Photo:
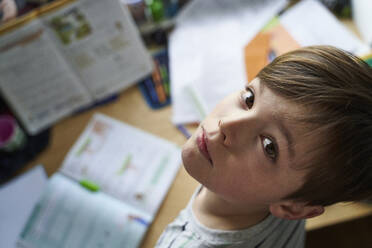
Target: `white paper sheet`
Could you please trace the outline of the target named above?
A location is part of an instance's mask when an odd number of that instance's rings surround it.
[[[21,231],[28,218],[31,213],[34,206],[39,199],[47,182],[47,177],[42,166],[37,166],[37,167],[8,183],[0,188],[0,197],[1,201],[0,208],[0,247],[12,248],[16,246],[16,242]]]
[[[372,46],[372,32],[371,19],[372,1],[370,0],[353,0],[352,3],[353,19],[363,39],[368,43],[371,48]]]
[[[282,24],[292,36],[301,46],[320,45],[331,45],[345,50],[357,55],[364,55],[369,52],[368,46],[362,42],[355,36],[340,22],[336,18],[333,14],[326,9],[324,5],[314,0],[305,0],[296,5],[286,12],[280,17],[280,21]]]
[[[242,88],[246,80],[244,61],[244,45],[276,14],[285,6],[286,0],[247,1],[243,0],[230,1],[222,0],[194,0],[179,15],[177,22],[177,27],[170,37],[170,63],[171,91],[173,102],[173,113],[172,120],[175,124],[195,122],[202,120],[197,106],[189,92],[198,92],[206,109],[206,113],[210,112],[219,101],[228,94]],[[190,86],[193,90],[187,90]]]

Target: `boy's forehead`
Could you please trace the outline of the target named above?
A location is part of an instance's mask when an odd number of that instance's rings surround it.
[[[300,104],[295,103],[276,94],[263,83],[261,83],[259,78],[256,78],[249,83],[250,86],[255,88],[258,92],[258,98],[265,99],[265,108],[270,108],[269,111],[273,121],[285,136],[288,142],[282,143],[282,148],[288,150],[292,161],[296,161],[295,164],[303,162],[303,160],[311,160],[312,154],[308,152],[315,148],[320,135],[312,132],[313,128],[310,124],[300,120],[311,112],[308,109]]]
[[[257,85],[259,87],[261,87],[262,83],[261,85],[261,80],[257,77],[254,78],[254,79],[249,82],[246,83],[246,85],[252,85],[250,86]]]
[[[309,111],[305,107],[299,104],[292,102],[284,97],[280,96],[270,89],[263,83],[262,83],[260,79],[256,77],[250,82],[246,84],[254,88],[258,92],[256,92],[259,96],[270,95],[268,98],[260,98],[265,100],[266,104],[272,105],[271,111],[275,119],[282,119],[286,121],[294,122],[299,119],[296,117],[302,116]]]
[[[285,125],[291,136],[291,142],[287,145],[291,146],[288,149],[293,156],[290,159],[293,168],[303,168],[305,167],[318,156],[317,149],[319,143],[325,138],[325,134],[321,135],[321,133],[316,131],[316,128],[310,126],[310,124],[297,120],[290,114],[283,114],[277,117],[282,119],[283,125]]]

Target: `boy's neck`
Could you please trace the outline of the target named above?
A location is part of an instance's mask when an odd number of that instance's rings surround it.
[[[195,198],[192,205],[193,212],[199,222],[200,222],[208,228],[224,230],[234,230],[245,229],[255,225],[262,221],[266,217],[268,216],[269,212],[267,209],[259,208],[251,208],[243,207],[234,205],[223,199],[216,194],[203,187],[199,194]]]

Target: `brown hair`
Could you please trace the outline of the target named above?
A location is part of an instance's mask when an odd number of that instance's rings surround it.
[[[309,134],[317,134],[320,138],[315,148],[311,151],[313,156],[306,166],[309,171],[306,176],[304,186],[287,197],[304,201],[311,205],[321,205],[326,206],[338,202],[363,200],[372,196],[372,70],[364,61],[353,55],[339,49],[329,46],[314,46],[300,49],[290,52],[278,57],[270,64],[260,71],[257,76],[267,87],[280,96],[302,106],[309,111],[300,116],[296,116],[295,120],[307,123],[312,129]]]

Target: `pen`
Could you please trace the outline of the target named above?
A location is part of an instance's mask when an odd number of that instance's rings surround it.
[[[128,218],[131,220],[133,220],[138,222],[146,226],[149,224],[146,220],[138,216],[132,215],[128,215]]]
[[[181,130],[181,132],[187,139],[191,137],[191,135],[188,131],[183,125],[179,124],[180,125],[176,125],[177,128],[180,132]]]

